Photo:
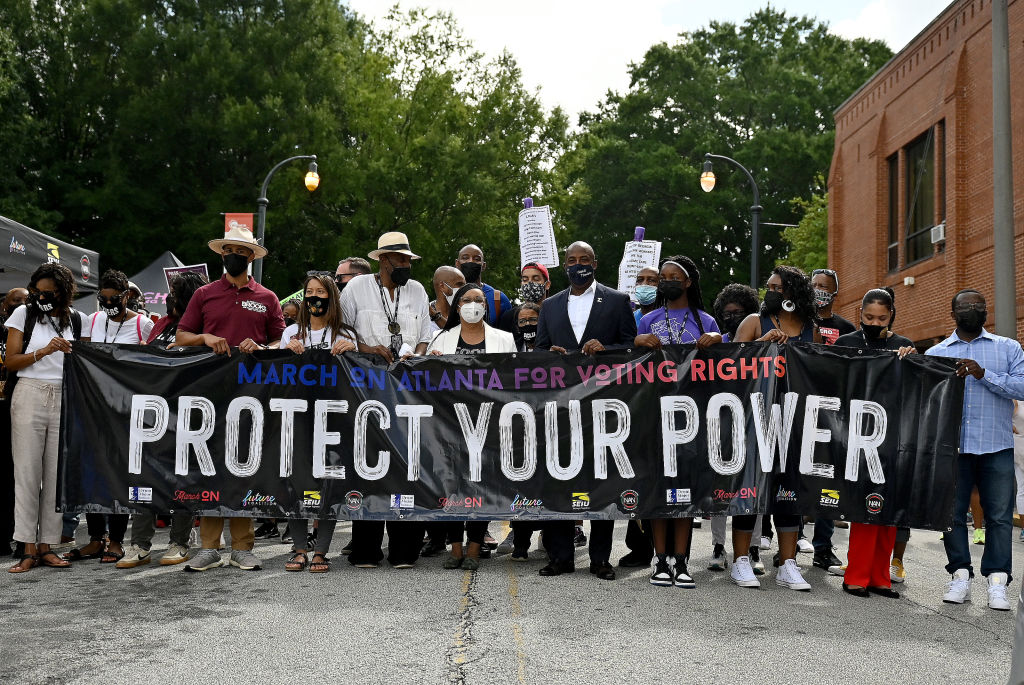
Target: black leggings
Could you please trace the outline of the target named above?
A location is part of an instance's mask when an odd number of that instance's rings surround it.
[[[102,540],[109,527],[109,541],[119,544],[123,543],[129,520],[129,514],[114,514],[108,515],[91,513],[86,515],[87,526],[91,541]]]
[[[772,515],[775,527],[779,533],[788,532],[797,532],[800,528],[802,517],[799,515]],[[756,523],[756,515],[733,516],[732,530],[747,533],[752,533]],[[762,526],[764,527],[767,522],[768,515],[764,515]]]

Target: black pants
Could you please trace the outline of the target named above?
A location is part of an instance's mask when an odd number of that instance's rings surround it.
[[[627,525],[625,543],[631,552],[650,558],[653,557],[654,551],[650,522],[645,520],[642,529],[639,521],[630,518]]]
[[[11,448],[10,400],[0,400],[0,446],[0,553],[10,549],[9,544],[13,538],[14,522],[14,492],[13,459]]]
[[[424,526],[423,522],[402,521],[358,521],[354,521],[352,527],[352,551],[348,558],[351,564],[372,563],[379,563],[384,557],[381,547],[386,526],[389,540],[387,561],[392,564],[413,563],[418,559],[424,535]]]
[[[555,521],[544,524],[544,546],[552,562],[573,563],[575,550],[574,541],[575,525],[573,521]],[[611,552],[614,521],[610,520],[591,520],[589,546],[589,554],[591,563],[605,563],[609,562]]]
[[[125,514],[110,515],[90,513],[86,515],[88,532],[91,541],[101,540],[108,531],[109,524],[109,540],[114,543],[121,544],[123,543],[129,520],[129,515]]]
[[[802,517],[798,515],[772,515],[775,527],[778,532],[794,532],[799,530],[801,526]],[[756,524],[756,515],[733,516],[733,531],[752,532]],[[762,531],[768,524],[769,518],[766,514],[762,520]]]
[[[474,521],[457,521],[445,523],[448,541],[452,543],[457,543],[461,544],[463,541],[463,531],[468,542],[483,545],[488,526],[490,522],[486,521],[472,520]]]
[[[545,524],[535,522],[513,521],[509,523],[513,534],[513,545],[514,551],[520,551],[524,552],[528,551],[531,545],[531,539],[534,532],[542,529]]]
[[[448,540],[448,530],[447,523],[442,521],[431,521],[424,524],[426,533],[432,543],[444,545]]]

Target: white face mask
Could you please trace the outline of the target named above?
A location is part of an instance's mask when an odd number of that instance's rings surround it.
[[[474,302],[462,304],[460,311],[460,319],[466,323],[473,324],[480,322],[484,317],[486,310],[484,303]]]
[[[452,305],[456,290],[452,290],[452,292],[444,294],[444,296],[450,308]],[[442,283],[442,293],[444,287],[450,287],[446,283]]]

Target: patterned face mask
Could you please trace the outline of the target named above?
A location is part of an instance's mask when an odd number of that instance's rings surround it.
[[[546,291],[542,283],[529,281],[521,284],[520,291],[520,298],[525,302],[540,303],[545,297]]]
[[[816,288],[813,290],[815,306],[820,309],[827,306],[832,303],[836,294],[822,289]]]

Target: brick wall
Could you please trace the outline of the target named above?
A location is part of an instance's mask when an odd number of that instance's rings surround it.
[[[991,4],[989,0],[962,0],[953,4],[835,112],[836,141],[829,181],[829,262],[840,274],[842,289],[837,299],[838,311],[855,322],[861,295],[869,289],[887,284],[896,290],[897,332],[919,342],[945,337],[953,328],[948,305],[954,292],[970,286],[984,293],[990,304],[990,323],[994,323],[993,303],[992,200]],[[945,155],[944,176],[936,179],[936,190],[945,189],[946,240],[943,251],[913,264],[907,264],[905,236],[908,196],[904,181],[908,163],[903,148],[941,121],[943,134],[935,144],[937,167],[940,155]],[[1017,284],[1024,275],[1024,0],[1009,3],[1010,52]],[[888,158],[899,156],[899,268],[889,272],[887,255],[889,211]],[[1024,288],[1016,288],[1018,338],[1024,337]],[[915,278],[912,287],[902,284],[907,276]],[[937,206],[934,224],[943,219]]]

